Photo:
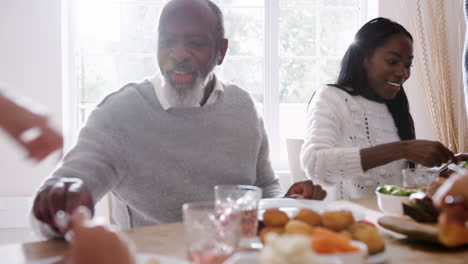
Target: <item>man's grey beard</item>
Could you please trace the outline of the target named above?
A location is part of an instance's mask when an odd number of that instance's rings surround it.
[[[209,73],[206,78],[197,77],[193,86],[191,87],[179,87],[171,85],[170,82],[166,81],[164,82],[163,87],[164,94],[169,103],[172,107],[181,108],[199,106],[203,99],[206,85],[211,78],[212,74],[213,73]]]

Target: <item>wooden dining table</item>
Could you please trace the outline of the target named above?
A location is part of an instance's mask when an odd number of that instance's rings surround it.
[[[430,263],[459,264],[468,263],[468,246],[455,249],[450,249],[444,248],[438,245],[418,242],[409,240],[402,235],[384,229],[380,229],[386,243],[385,260],[383,263],[409,263],[416,264],[423,263],[427,264]],[[170,256],[182,259],[186,259],[186,250],[184,240],[184,232],[182,223],[173,223],[154,226],[141,227],[123,231],[136,245],[138,252]],[[65,254],[69,246],[65,241],[59,240],[46,241],[18,244],[9,244],[0,246],[0,263],[11,264],[22,263]],[[345,205],[350,202],[351,205],[360,207],[365,214],[365,219],[374,223],[383,215],[377,207],[377,203],[375,197],[370,199],[360,199],[349,201],[341,201]]]

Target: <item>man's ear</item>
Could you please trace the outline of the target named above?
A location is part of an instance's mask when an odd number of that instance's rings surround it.
[[[218,56],[217,65],[221,65],[223,63],[225,55],[227,51],[228,47],[228,39],[223,39],[221,43]]]

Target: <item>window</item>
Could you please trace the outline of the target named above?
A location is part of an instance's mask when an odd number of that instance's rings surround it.
[[[216,71],[220,78],[237,84],[251,93],[263,115],[270,142],[271,156],[274,168],[280,170],[287,169],[287,159],[285,137],[302,137],[305,129],[305,118],[307,104],[315,89],[326,83],[334,82],[340,60],[358,28],[369,18],[367,0],[214,0],[224,12],[226,33],[230,44],[225,62]],[[69,92],[70,134],[74,138],[92,109],[104,96],[131,81],[139,80],[158,71],[156,58],[157,36],[157,24],[160,11],[167,0],[74,0],[68,8],[70,27],[69,35],[70,41],[69,71],[71,83]]]

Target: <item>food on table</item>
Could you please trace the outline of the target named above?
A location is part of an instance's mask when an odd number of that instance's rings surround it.
[[[462,163],[458,165],[461,169],[468,169],[468,161],[463,161]]]
[[[285,230],[284,229],[283,227],[265,227],[261,229],[259,233],[259,236],[262,243],[265,243],[266,239],[266,235],[269,233],[275,233],[279,235],[283,234]]]
[[[350,211],[346,211],[342,210],[344,211],[334,211],[324,212],[322,215],[322,224],[325,228],[326,227],[335,231],[340,231],[347,228],[354,223],[354,218],[351,212]]]
[[[464,169],[468,169],[468,161],[463,161],[460,165],[459,164],[460,168]]]
[[[297,220],[291,220],[285,225],[284,229],[285,233],[290,234],[302,234],[311,235],[314,230],[314,228],[312,226],[305,222]]]
[[[317,226],[321,224],[321,215],[312,210],[306,209],[301,209],[299,212],[293,219],[297,220],[302,221],[312,226]]]
[[[438,219],[439,212],[433,203],[432,199],[425,193],[420,192],[410,195],[410,202],[406,203],[403,203],[403,210],[404,214],[409,216],[413,219],[418,222],[437,222],[437,217]]]
[[[352,235],[350,231],[346,230],[341,230],[343,231],[338,232],[339,235],[345,238],[352,240]]]
[[[315,228],[312,234],[311,239],[311,246],[314,252],[321,254],[332,254],[353,252],[359,250],[359,248],[352,246],[350,239],[345,238],[337,233],[327,229],[318,227],[320,228]]]
[[[399,187],[395,185],[384,185],[382,186],[378,186],[376,190],[380,193],[389,195],[402,196],[409,196],[414,193],[419,192],[425,192],[425,188],[417,189],[405,188]]]
[[[466,225],[465,218],[465,209],[463,204],[449,206],[443,210],[439,217],[438,222],[439,231],[438,235],[440,242],[444,245],[448,247],[455,247],[463,245],[468,243],[468,229]]]
[[[145,264],[159,264],[162,262],[158,261],[160,260],[154,257],[151,257],[145,261]]]
[[[369,254],[377,253],[383,250],[385,246],[383,238],[379,235],[377,227],[373,224],[364,220],[357,222],[356,223],[353,216],[350,211],[328,211],[330,212],[325,212],[321,215],[315,212],[312,214],[306,213],[317,220],[316,215],[320,216],[321,221],[321,225],[315,225],[316,221],[312,221],[309,219],[304,219],[305,213],[302,213],[300,218],[295,217],[287,222],[284,227],[275,227],[266,225],[260,232],[260,238],[263,243],[266,237],[271,233],[287,235],[304,235],[310,237],[314,235],[317,229],[322,230],[318,232],[319,235],[330,234],[322,231],[327,230],[333,233],[333,237],[338,236],[342,239],[347,240],[356,240],[365,243],[369,249]],[[276,212],[279,209],[270,209],[265,212],[263,217],[274,214],[268,212],[273,210],[275,215],[280,215]],[[329,237],[325,235],[327,239]],[[314,225],[310,224],[312,222]]]
[[[359,223],[362,223],[367,224],[373,227],[376,227],[375,224],[372,223],[372,222],[365,220],[360,220]]]
[[[317,255],[310,249],[310,238],[300,235],[283,235],[281,236],[270,232],[266,237],[266,243],[260,254],[260,264],[318,264],[319,262]]]
[[[276,209],[269,209],[271,210],[266,210],[263,216],[263,221],[266,226],[273,227],[283,227],[289,220],[289,219],[288,215],[284,212],[280,210]]]
[[[373,254],[382,251],[385,247],[385,243],[382,237],[379,235],[378,230],[375,226],[364,222],[357,222],[350,226],[349,230],[352,236],[352,239],[363,242],[367,245],[369,254]]]

